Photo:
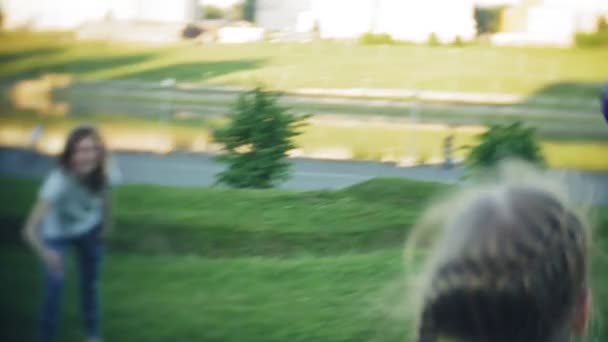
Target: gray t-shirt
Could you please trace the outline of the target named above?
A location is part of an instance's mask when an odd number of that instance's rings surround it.
[[[55,169],[48,175],[41,188],[39,194],[39,198],[51,203],[50,209],[42,220],[42,236],[47,239],[67,238],[77,236],[88,232],[102,222],[103,216],[103,192],[97,193],[93,193],[83,185],[73,176],[61,169]]]

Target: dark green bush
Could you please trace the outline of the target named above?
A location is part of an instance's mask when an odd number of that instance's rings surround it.
[[[270,188],[288,178],[290,163],[286,160],[287,152],[295,148],[292,139],[299,134],[298,128],[302,125],[303,118],[292,114],[289,109],[279,104],[280,94],[265,90],[259,87],[240,96],[233,111],[229,116],[230,123],[224,128],[219,129],[215,134],[215,140],[224,146],[225,153],[217,158],[228,165],[227,169],[218,175],[218,182],[237,188]]]
[[[536,137],[536,132],[534,128],[526,127],[520,122],[515,122],[510,124],[501,124],[491,125],[487,131],[480,136],[480,143],[476,146],[472,148],[465,162],[468,172],[473,172],[482,171],[493,167],[505,159],[517,159],[541,165],[545,163],[542,155],[540,146]]]

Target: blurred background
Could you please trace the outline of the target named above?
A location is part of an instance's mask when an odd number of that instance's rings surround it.
[[[109,341],[298,341],[400,340],[407,327],[393,327],[362,308],[389,305],[378,292],[400,272],[400,249],[408,228],[429,198],[462,179],[479,154],[471,155],[472,149],[485,141],[496,156],[529,137],[543,162],[597,208],[608,205],[608,127],[602,114],[602,95],[608,98],[608,0],[53,0],[0,0],[0,158],[2,257],[15,282],[0,281],[1,304],[0,325],[21,327],[12,332],[0,332],[3,341],[22,341],[32,337],[28,325],[34,314],[37,287],[34,261],[15,242],[25,214],[34,198],[39,179],[54,166],[52,157],[61,150],[67,133],[76,124],[93,123],[100,129],[112,154],[111,169],[126,184],[117,190],[117,235],[110,239],[110,258],[104,287],[107,336]],[[257,192],[210,187],[226,166],[215,158],[225,147],[215,134],[230,125],[240,97],[259,85],[263,91],[284,93],[278,101],[306,122],[288,152],[291,176],[275,190]],[[67,313],[64,326],[76,326],[77,311]],[[76,340],[77,329],[63,329],[64,340]],[[603,327],[594,332],[602,341]],[[492,126],[496,135],[484,135]]]

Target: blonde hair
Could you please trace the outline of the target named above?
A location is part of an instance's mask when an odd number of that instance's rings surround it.
[[[414,246],[424,242],[430,232],[438,233],[426,271],[418,313],[418,328],[416,342],[433,342],[442,337],[463,341],[488,342],[538,342],[553,341],[568,333],[568,324],[588,284],[590,237],[588,226],[582,215],[570,203],[565,191],[559,191],[559,184],[551,182],[546,174],[518,164],[509,164],[500,169],[499,176],[490,184],[471,186],[430,208],[414,231],[405,251],[412,251]]]

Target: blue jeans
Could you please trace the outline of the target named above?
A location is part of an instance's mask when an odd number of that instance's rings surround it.
[[[66,249],[72,245],[77,253],[80,278],[81,308],[83,315],[85,330],[87,337],[98,337],[100,330],[100,316],[98,282],[103,253],[103,247],[99,238],[99,233],[101,229],[101,224],[90,231],[80,236],[68,238],[44,240],[47,247],[59,253],[65,268]],[[52,341],[55,334],[60,308],[61,295],[64,285],[65,271],[62,276],[55,275],[45,265],[44,276],[44,288],[40,327],[41,341]]]

